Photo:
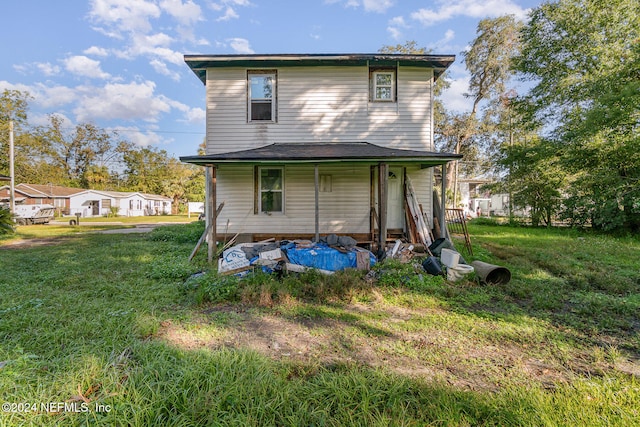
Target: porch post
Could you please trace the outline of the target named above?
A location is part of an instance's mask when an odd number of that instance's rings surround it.
[[[319,242],[319,168],[318,164],[315,164],[314,167],[315,191],[315,242]]]
[[[379,163],[378,170],[378,192],[379,214],[379,236],[378,245],[380,250],[384,250],[386,245],[387,229],[387,203],[388,181],[388,165],[385,163]]]
[[[439,237],[447,237],[446,218],[446,163],[443,163],[441,167],[442,169],[441,189],[442,197],[441,216],[440,220],[441,236]]]
[[[216,252],[217,230],[216,205],[217,205],[216,196],[216,165],[207,165],[205,170],[206,188],[206,226],[209,231],[207,236],[208,250],[208,262],[212,263]]]

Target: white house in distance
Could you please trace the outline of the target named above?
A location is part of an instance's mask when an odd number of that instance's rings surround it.
[[[433,135],[433,88],[435,80],[454,62],[454,55],[345,54],[297,54],[255,55],[186,55],[185,62],[206,86],[206,155],[181,157],[182,161],[207,167],[207,224],[216,224],[211,233],[250,234],[256,240],[265,237],[287,238],[310,237],[332,233],[350,235],[363,243],[384,243],[390,231],[407,231],[405,204],[405,187],[410,180],[427,219],[432,217],[433,168],[462,157],[455,154],[434,152]],[[219,202],[226,203],[216,221],[210,213]]]
[[[141,216],[167,214],[172,214],[172,199],[164,196],[137,192],[122,192],[95,190],[66,187],[52,185],[30,184],[17,184],[15,188],[15,197],[16,203],[29,204],[51,204],[63,215],[74,215],[79,214],[83,217],[104,216],[112,213],[112,208],[117,208],[118,216]],[[0,201],[9,200],[9,186],[0,186]]]

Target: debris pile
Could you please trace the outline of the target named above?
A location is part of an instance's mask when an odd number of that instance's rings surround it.
[[[224,250],[218,264],[218,272],[226,275],[233,274],[242,276],[258,266],[265,272],[291,271],[298,272],[313,269],[324,274],[330,274],[348,268],[354,268],[368,270],[376,263],[376,258],[370,251],[356,246],[356,240],[348,236],[338,236],[334,234],[323,237],[319,242],[313,242],[309,240],[280,241],[270,240],[254,243],[241,243]]]

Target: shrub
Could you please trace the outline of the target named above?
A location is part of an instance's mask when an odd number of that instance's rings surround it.
[[[196,243],[204,232],[204,228],[205,226],[203,222],[198,221],[187,224],[181,224],[162,226],[156,228],[150,232],[148,238],[153,241],[159,241],[179,243]]]
[[[0,235],[7,234],[11,234],[15,232],[14,225],[11,213],[8,209],[0,208]]]
[[[171,256],[161,256],[156,258],[150,265],[150,270],[147,274],[147,277],[151,279],[162,279],[170,281],[189,278],[188,277],[197,271],[197,267],[190,263],[186,257],[182,255],[173,255]]]

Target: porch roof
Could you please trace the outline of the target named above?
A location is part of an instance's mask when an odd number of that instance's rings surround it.
[[[380,146],[366,142],[332,142],[330,143],[274,143],[254,149],[198,156],[184,156],[179,159],[184,162],[199,165],[208,165],[224,163],[333,163],[348,162],[365,162],[418,163],[427,167],[444,164],[461,158],[460,154],[390,148]]]

